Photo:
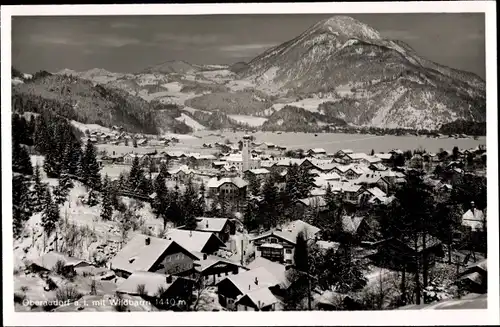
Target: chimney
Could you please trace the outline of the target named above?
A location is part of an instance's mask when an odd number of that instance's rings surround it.
[[[145,240],[145,245],[150,245],[150,241],[151,241],[150,237],[147,237]]]
[[[209,223],[207,218],[206,224],[206,228],[209,228]]]
[[[171,284],[172,282],[172,276],[171,275],[167,275],[166,278],[166,282],[167,284]]]
[[[192,230],[189,231],[189,236],[192,237]]]
[[[255,277],[255,282],[254,280],[256,286],[257,284],[258,286],[258,279],[259,278]]]
[[[248,289],[251,290],[251,286],[250,283]]]
[[[207,254],[205,253],[203,253],[203,260],[207,260]]]

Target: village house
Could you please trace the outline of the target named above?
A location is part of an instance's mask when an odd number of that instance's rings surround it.
[[[224,307],[230,310],[237,310],[238,308],[236,301],[248,293],[265,288],[271,291],[279,289],[280,282],[273,274],[262,267],[249,270],[236,275],[232,275],[227,277],[217,284],[217,290],[219,303]],[[251,307],[251,303],[244,301],[240,303],[240,308],[244,311],[246,306],[247,310]],[[270,305],[268,300],[266,302],[266,307]]]
[[[264,168],[260,168],[258,169],[251,169],[245,172],[245,176],[246,180],[249,180],[249,176],[252,175],[261,183],[264,181],[267,176],[269,176],[270,172],[270,171]]]
[[[382,164],[387,164],[385,165],[391,164],[393,158],[393,154],[389,153],[377,153],[373,156],[380,159]]]
[[[377,187],[381,189],[384,193],[388,193],[389,191],[390,183],[383,177],[379,175],[375,174],[371,173],[373,174],[364,174],[352,182],[357,185],[362,185],[366,187],[367,188]]]
[[[314,149],[309,149],[307,152],[308,155],[312,157],[316,156],[320,156],[322,155],[326,156],[326,150],[322,148],[312,148]]]
[[[192,299],[192,291],[194,288],[194,280],[177,276],[167,275],[146,271],[135,271],[124,281],[118,285],[116,292],[133,296],[139,296],[144,298],[152,303],[159,303],[163,309],[186,309]],[[162,294],[158,294],[161,289]],[[156,301],[163,299],[162,301]]]
[[[207,185],[209,197],[216,197],[222,194],[229,199],[244,199],[246,196],[246,192],[248,183],[239,177],[229,178],[231,177],[214,177],[208,181]]]
[[[195,176],[195,171],[191,169],[186,165],[183,165],[179,167],[174,169],[169,170],[168,173],[171,179],[178,182],[182,183],[186,183]]]
[[[482,294],[487,293],[487,259],[484,259],[476,263],[469,265],[460,275],[458,282],[462,287],[472,293],[477,293]]]
[[[144,271],[186,276],[194,275],[194,261],[198,258],[178,243],[170,239],[163,239],[146,235],[138,234],[127,243],[116,255],[112,260],[110,268],[114,271],[117,276],[126,278],[136,271]]]
[[[372,257],[379,265],[393,268],[397,270],[404,266],[406,267],[407,271],[414,271],[416,267],[416,263],[415,260],[409,260],[406,258],[419,258],[419,265],[422,266],[424,254],[426,258],[428,266],[431,267],[435,264],[436,258],[444,256],[442,242],[438,239],[430,235],[426,235],[425,240],[425,250],[424,247],[424,240],[422,235],[419,235],[415,240],[411,238],[400,238],[402,239],[392,238],[378,242],[377,247],[377,253]]]
[[[81,275],[85,272],[91,271],[94,267],[92,264],[84,260],[72,257],[57,251],[51,251],[33,260],[30,266],[31,271],[44,272],[48,272],[52,271],[60,264],[62,264],[63,273],[72,274],[76,274]]]
[[[466,227],[472,231],[470,232],[480,232],[484,230],[484,225],[486,222],[486,218],[482,210],[477,209],[474,204],[474,202],[471,202],[471,209],[470,209],[462,215],[462,225]]]
[[[225,243],[229,240],[230,236],[235,234],[236,230],[234,222],[227,218],[220,218],[198,217],[197,220],[197,224],[196,231],[205,232],[209,232],[213,233],[221,240]]]
[[[188,162],[191,167],[198,168],[207,168],[211,167],[214,162],[215,162],[217,158],[214,155],[210,154],[191,153],[187,155]]]
[[[168,230],[165,235],[165,239],[176,242],[196,256],[200,253],[214,254],[221,250],[225,248],[224,242],[217,237],[214,233],[179,229],[172,228]]]
[[[212,255],[203,254],[195,264],[195,268],[198,275],[198,279],[201,279],[205,285],[215,285],[228,276],[232,275],[236,275],[243,272],[248,271],[249,269],[227,259]]]
[[[255,253],[256,257],[263,257],[273,261],[289,264],[293,264],[293,257],[297,236],[302,231],[307,240],[313,240],[320,230],[321,229],[299,220],[290,222],[286,225],[276,229],[268,231],[250,240],[255,245],[256,249]]]
[[[238,311],[278,311],[282,310],[283,306],[282,302],[271,292],[269,288],[261,288],[245,294],[238,297],[235,303],[236,309]]]
[[[123,156],[123,163],[127,165],[132,165],[135,158],[138,158],[140,165],[145,166],[149,164],[149,155],[145,154],[128,153]]]

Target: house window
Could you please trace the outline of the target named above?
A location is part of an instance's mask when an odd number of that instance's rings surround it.
[[[271,243],[277,243],[277,239],[275,238],[270,238]]]
[[[286,262],[284,263],[288,264],[292,264],[293,263],[292,260],[288,259],[284,261]]]
[[[262,251],[260,246],[257,246],[256,250],[258,251]]]
[[[292,249],[287,248],[286,250],[285,250],[287,254],[291,254],[292,253]]]
[[[217,277],[220,277],[220,273],[217,273]]]

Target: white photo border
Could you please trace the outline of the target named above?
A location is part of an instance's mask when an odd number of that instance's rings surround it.
[[[496,45],[496,2],[490,1],[389,2],[298,3],[183,4],[88,5],[43,5],[1,6],[1,75],[2,99],[1,108],[2,180],[3,286],[3,312],[5,325],[38,326],[42,325],[75,326],[122,325],[177,326],[214,325],[226,326],[249,325],[298,325],[302,326],[323,325],[484,325],[499,324],[499,280],[498,203],[497,76]],[[11,138],[11,16],[75,16],[108,15],[196,15],[219,14],[316,14],[322,13],[343,14],[382,13],[485,13],[486,52],[487,138],[488,214],[493,218],[488,220],[488,258],[489,262],[488,287],[488,310],[409,310],[348,312],[344,311],[290,312],[227,312],[101,313],[28,313],[14,312],[13,293],[13,249],[12,220],[7,218],[12,216],[11,199],[12,195]]]

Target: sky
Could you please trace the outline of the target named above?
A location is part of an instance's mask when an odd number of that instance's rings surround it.
[[[12,64],[23,72],[34,72],[40,70],[55,72],[65,68],[81,71],[93,68],[102,68],[115,72],[138,72],[150,66],[171,60],[182,60],[197,64],[230,64],[240,61],[248,61],[269,48],[294,38],[317,22],[335,15],[335,13],[322,15],[313,14],[293,15],[226,15],[180,16],[65,16],[12,17]],[[472,72],[485,79],[485,26],[484,14],[460,13],[432,13],[418,14],[348,14],[379,31],[384,37],[404,41],[425,58],[454,68]]]

